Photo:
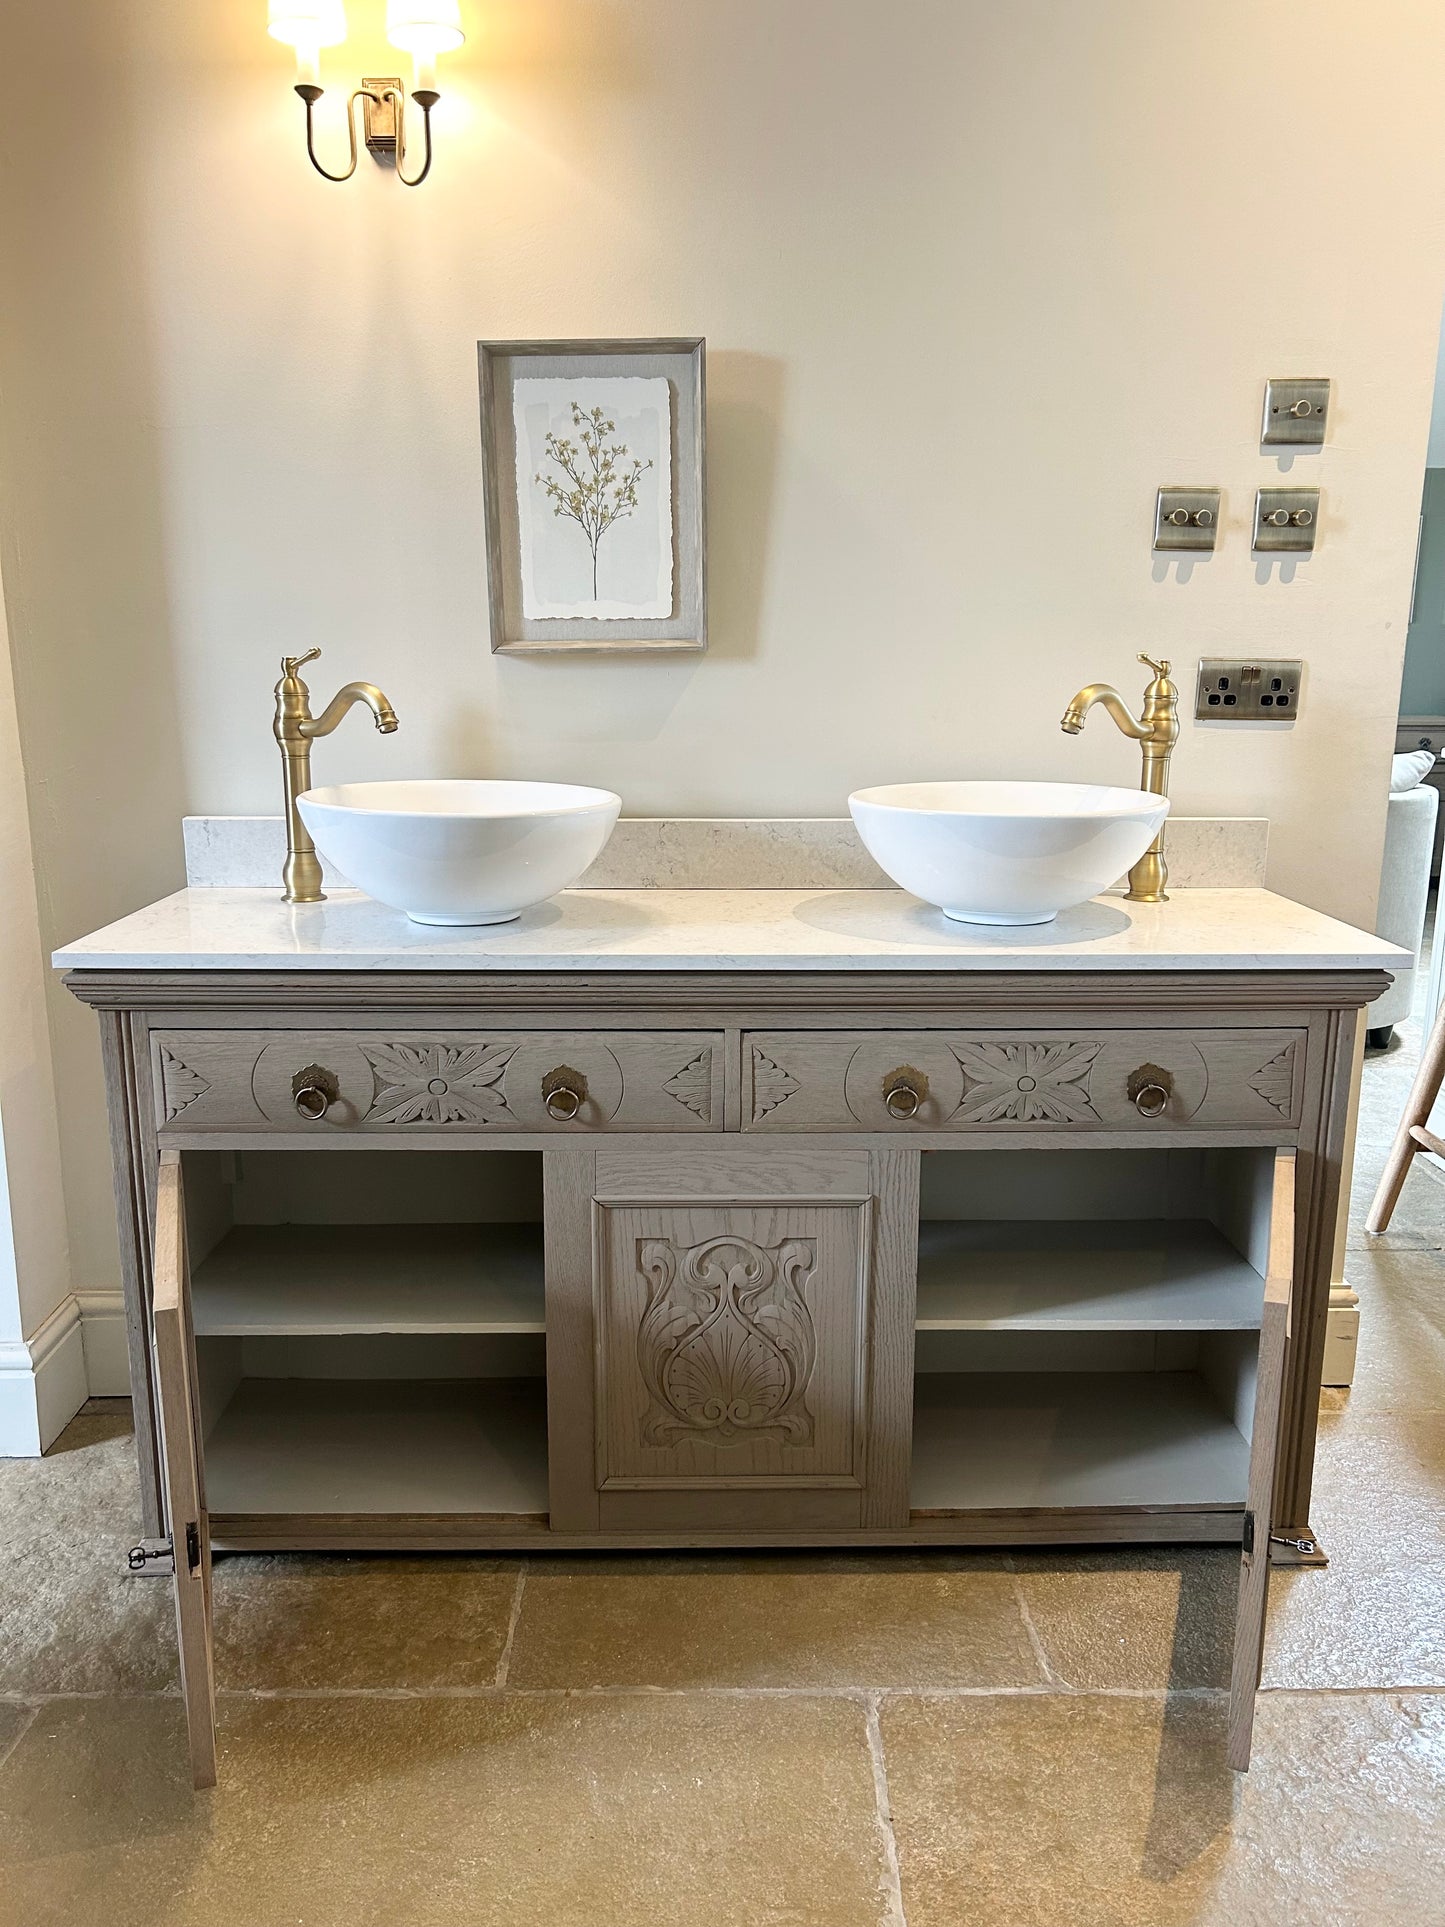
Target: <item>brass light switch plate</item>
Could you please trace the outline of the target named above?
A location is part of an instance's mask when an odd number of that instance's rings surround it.
[[[1275,378],[1267,382],[1261,432],[1261,445],[1320,446],[1325,440],[1331,384],[1327,378]]]
[[[1254,522],[1253,548],[1256,553],[1310,553],[1314,550],[1319,516],[1320,492],[1317,488],[1263,488],[1257,491]]]
[[[402,80],[398,77],[367,77],[362,79],[365,141],[369,150],[390,160],[395,156],[397,140],[396,100],[381,99],[373,100],[370,95],[382,96],[390,89],[399,98],[402,93]]]
[[[1215,549],[1219,523],[1221,492],[1218,488],[1176,487],[1160,488],[1157,494],[1153,549],[1159,551],[1209,552]]]

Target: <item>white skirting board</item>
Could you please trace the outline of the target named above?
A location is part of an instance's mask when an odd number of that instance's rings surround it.
[[[80,1308],[76,1295],[70,1294],[29,1339],[0,1342],[0,1457],[37,1457],[51,1445],[88,1397]]]
[[[123,1293],[118,1290],[83,1290],[76,1293],[80,1311],[86,1378],[90,1397],[128,1397],[131,1392],[128,1342]]]

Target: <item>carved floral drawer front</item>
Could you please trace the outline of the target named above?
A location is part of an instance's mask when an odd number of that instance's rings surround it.
[[[787,1204],[739,1201],[723,1205],[613,1204],[598,1207],[597,1485],[599,1489],[861,1488],[864,1479],[865,1379],[871,1205],[866,1202]]]
[[[1303,1029],[1069,1030],[1021,1032],[749,1033],[742,1041],[742,1114],[744,1130],[786,1132],[869,1130],[878,1132],[1115,1130],[1166,1131],[1172,1126],[1267,1129],[1300,1122],[1306,1037]]]
[[[244,1130],[306,1132],[321,1136],[362,1132],[425,1133],[643,1131],[690,1132],[722,1129],[724,1065],[721,1036],[705,1033],[473,1033],[405,1031],[307,1033],[217,1031],[157,1033],[152,1043],[158,1130],[167,1133]]]

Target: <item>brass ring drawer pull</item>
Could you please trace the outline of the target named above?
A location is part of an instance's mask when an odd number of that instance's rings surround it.
[[[588,1084],[585,1075],[566,1066],[560,1066],[547,1074],[542,1081],[542,1094],[547,1115],[558,1122],[570,1122],[577,1118],[588,1095]]]
[[[334,1073],[320,1066],[313,1064],[296,1073],[292,1081],[293,1104],[298,1114],[307,1121],[318,1121],[326,1116],[331,1106],[339,1097],[339,1083]]]
[[[890,1117],[902,1122],[915,1117],[928,1093],[929,1081],[926,1075],[910,1066],[904,1065],[890,1072],[883,1080],[883,1096],[885,1108]]]
[[[1153,1064],[1145,1064],[1132,1073],[1127,1082],[1127,1093],[1140,1116],[1147,1119],[1157,1119],[1166,1113],[1175,1082],[1171,1073]]]

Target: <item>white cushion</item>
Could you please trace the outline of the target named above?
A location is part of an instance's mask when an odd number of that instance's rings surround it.
[[[1393,756],[1390,786],[1390,794],[1399,794],[1417,787],[1436,765],[1436,753],[1429,749],[1421,749],[1397,755]]]

